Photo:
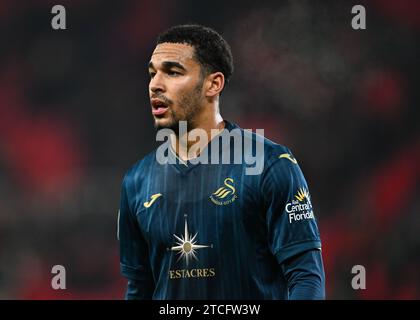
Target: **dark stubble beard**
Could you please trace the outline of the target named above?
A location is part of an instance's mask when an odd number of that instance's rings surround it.
[[[173,130],[177,136],[179,133],[179,121],[187,121],[187,130],[189,131],[196,128],[196,116],[203,110],[201,92],[202,94],[202,88],[204,81],[204,77],[200,77],[198,82],[191,92],[185,93],[180,96],[179,103],[180,109],[175,112],[170,108],[168,110],[171,116],[171,121],[166,125],[160,125],[155,123],[156,130],[164,129],[164,128]]]

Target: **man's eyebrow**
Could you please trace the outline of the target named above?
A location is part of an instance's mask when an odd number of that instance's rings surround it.
[[[165,69],[169,69],[173,67],[179,68],[180,69],[186,71],[185,67],[181,64],[177,62],[173,61],[164,61],[162,64]]]
[[[174,61],[163,61],[162,64],[163,68],[169,70],[167,69],[171,69],[173,67],[179,68],[180,69],[186,71],[186,69],[183,65],[178,62]],[[155,69],[155,68],[152,62],[150,61],[148,65],[148,68],[151,69]]]

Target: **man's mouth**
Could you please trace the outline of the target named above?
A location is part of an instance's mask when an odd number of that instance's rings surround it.
[[[152,110],[152,114],[156,116],[157,115],[163,115],[169,108],[164,102],[158,99],[154,98],[152,99],[151,100]]]

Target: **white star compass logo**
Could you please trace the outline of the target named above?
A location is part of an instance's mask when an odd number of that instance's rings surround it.
[[[177,263],[181,258],[185,258],[187,266],[192,257],[193,258],[198,261],[196,254],[196,250],[199,249],[213,247],[213,245],[204,245],[196,244],[197,240],[196,239],[198,232],[191,238],[188,230],[187,215],[185,215],[185,226],[184,235],[178,236],[174,234],[176,240],[176,245],[170,248],[171,251],[178,251],[179,257]]]

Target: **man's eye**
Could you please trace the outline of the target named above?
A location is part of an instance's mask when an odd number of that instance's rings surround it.
[[[174,71],[170,71],[169,70],[168,75],[173,76],[177,76],[181,75],[181,73]]]
[[[153,78],[154,77],[156,73],[154,72],[149,72],[150,78]]]

